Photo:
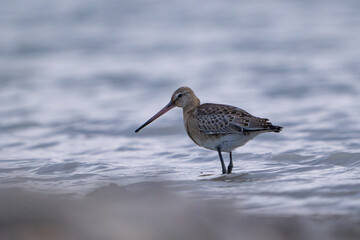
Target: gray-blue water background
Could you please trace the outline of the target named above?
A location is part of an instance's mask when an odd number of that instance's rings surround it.
[[[188,0],[176,1],[119,1],[115,0],[97,1],[74,0],[52,1],[30,0],[26,1],[1,1],[0,20],[0,182],[1,188],[12,187],[78,194],[86,193],[102,185],[113,183],[123,186],[146,182],[166,182],[186,195],[202,199],[226,199],[232,201],[239,211],[251,214],[289,215],[344,215],[358,218],[360,213],[360,24],[360,2],[355,0],[335,1],[285,1],[281,0],[231,1]],[[229,104],[240,107],[257,116],[269,118],[274,124],[284,126],[284,132],[263,134],[234,152],[234,173],[229,176],[221,176],[221,166],[216,152],[200,148],[191,142],[183,127],[181,110],[176,108],[135,135],[134,130],[160,109],[167,104],[173,91],[183,85],[193,88],[201,101]]]

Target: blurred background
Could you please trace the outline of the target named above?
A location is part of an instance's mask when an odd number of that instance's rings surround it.
[[[14,188],[80,197],[109,184],[115,184],[121,188],[152,189],[154,183],[164,185],[166,190],[187,198],[196,199],[202,203],[213,200],[229,205],[240,215],[260,218],[260,225],[275,231],[273,239],[280,239],[277,234],[280,230],[287,240],[294,227],[286,226],[287,220],[275,226],[263,222],[263,218],[304,218],[306,223],[318,218],[329,222],[315,229],[293,222],[303,234],[294,234],[307,240],[320,233],[330,239],[339,237],[331,231],[333,225],[342,226],[332,219],[340,219],[348,228],[339,230],[341,238],[356,239],[360,234],[355,226],[360,220],[360,110],[360,2],[356,0],[240,1],[186,0],[180,1],[158,0],[75,0],[51,1],[27,0],[1,1],[0,20],[0,196],[8,195],[6,188]],[[279,134],[263,134],[234,152],[234,174],[222,177],[218,153],[200,148],[191,142],[183,127],[181,109],[174,109],[135,135],[134,130],[169,102],[172,92],[180,86],[190,86],[202,102],[224,103],[240,107],[256,116],[269,118],[274,124],[284,126],[284,131]],[[207,224],[204,233],[218,225],[216,221]],[[194,216],[190,214],[179,220],[177,226]],[[133,206],[147,206],[149,202],[141,203],[135,201]],[[218,239],[211,232],[203,239]],[[2,215],[0,219],[9,224],[8,215]],[[232,219],[232,215],[224,213],[223,218]],[[235,223],[232,233],[240,231]],[[10,207],[0,202],[0,208]],[[9,230],[6,223],[2,229]],[[155,234],[153,239],[161,239]]]

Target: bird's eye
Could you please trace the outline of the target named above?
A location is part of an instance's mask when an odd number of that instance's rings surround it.
[[[179,93],[178,98],[180,98],[184,95],[182,94],[180,94]]]

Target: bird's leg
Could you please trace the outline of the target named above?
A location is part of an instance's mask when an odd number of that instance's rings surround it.
[[[232,172],[233,164],[232,157],[232,153],[231,150],[229,154],[230,158],[230,162],[228,166],[227,174],[230,174]]]
[[[226,174],[226,169],[223,159],[222,154],[219,146],[217,149],[221,163],[222,167],[222,174]]]

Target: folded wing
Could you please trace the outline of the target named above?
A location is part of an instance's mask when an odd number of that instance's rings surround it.
[[[270,123],[268,119],[256,117],[243,110],[239,108],[227,105],[209,104],[204,104],[199,107],[195,113],[195,117],[193,121],[197,121],[200,131],[209,134],[236,134],[245,132],[256,131],[273,131],[277,132],[281,130],[282,127],[274,126]]]

